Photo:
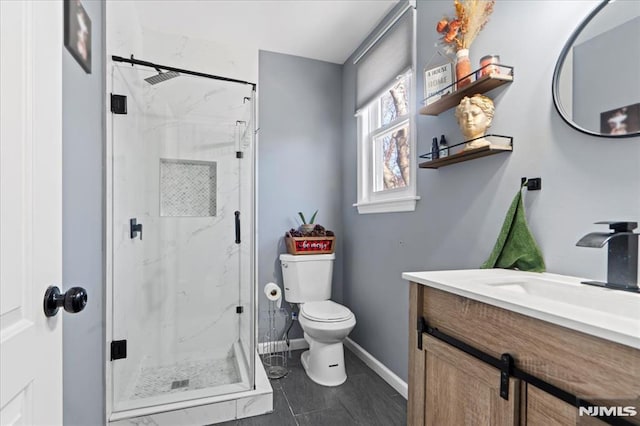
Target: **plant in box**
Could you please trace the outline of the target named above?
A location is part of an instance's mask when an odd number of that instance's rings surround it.
[[[304,254],[324,254],[333,253],[335,248],[335,235],[333,231],[327,230],[321,225],[313,223],[317,214],[317,210],[312,217],[309,224],[307,224],[304,216],[300,211],[299,214],[304,224],[298,229],[291,229],[285,233],[285,240],[289,254],[299,255]]]
[[[299,232],[300,231],[304,233],[308,233],[312,232],[315,227],[315,226],[314,222],[318,212],[318,210],[316,210],[311,217],[308,223],[307,222],[305,217],[303,213],[302,212],[298,212],[298,214],[302,222],[302,224],[299,228]]]

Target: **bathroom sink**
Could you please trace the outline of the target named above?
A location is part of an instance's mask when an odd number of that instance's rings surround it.
[[[582,332],[640,349],[640,294],[614,290],[580,284],[587,279],[548,273],[537,273],[498,269],[483,269],[479,270],[463,270],[408,272],[402,274],[403,279],[442,290]]]
[[[483,284],[501,291],[507,291],[538,298],[546,299],[555,303],[560,303],[606,313],[614,311],[618,315],[640,321],[640,300],[636,297],[628,297],[630,294],[608,289],[584,285],[585,284],[535,277],[528,277],[524,279],[507,279]],[[606,292],[606,302],[603,298],[603,292]]]

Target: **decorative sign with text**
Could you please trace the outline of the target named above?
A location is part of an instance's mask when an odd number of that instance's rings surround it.
[[[428,105],[440,99],[444,95],[453,92],[453,63],[446,63],[430,69],[425,69],[424,91],[425,95],[425,105]]]
[[[288,237],[286,241],[287,248],[289,253],[297,255],[302,254],[326,254],[334,252],[334,247],[335,237]]]

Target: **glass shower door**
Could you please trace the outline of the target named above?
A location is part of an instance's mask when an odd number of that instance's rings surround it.
[[[171,79],[155,77],[158,72],[126,66],[113,66],[113,94],[126,96],[126,114],[114,114],[111,150],[113,251],[112,314],[112,383],[114,412],[247,390],[253,387],[253,337],[251,313],[251,278],[247,270],[250,241],[242,238],[241,231],[248,237],[250,227],[242,223],[244,202],[248,185],[239,153],[247,149],[251,116],[251,87],[181,74]]]

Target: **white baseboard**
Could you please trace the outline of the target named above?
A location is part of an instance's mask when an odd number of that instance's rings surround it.
[[[284,340],[272,342],[262,342],[258,343],[258,353],[261,355],[268,352],[275,351],[283,351],[288,349],[293,350],[308,349],[309,347],[308,342],[303,338],[299,338],[295,339],[290,339],[290,344],[288,348]]]
[[[375,372],[401,395],[406,399],[408,398],[408,385],[399,377],[359,345],[349,338],[345,338],[344,345],[350,350],[370,368]]]

